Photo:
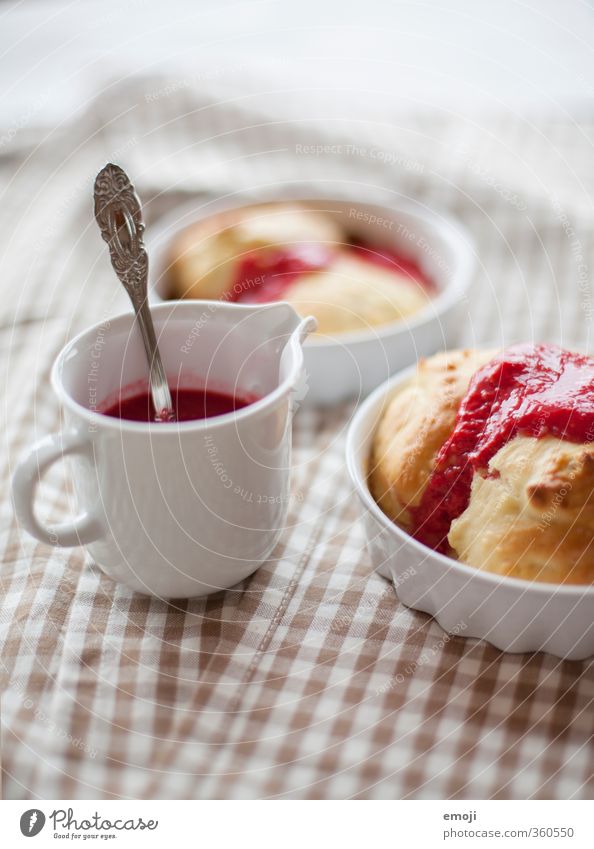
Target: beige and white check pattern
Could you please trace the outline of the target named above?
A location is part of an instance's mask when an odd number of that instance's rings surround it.
[[[474,345],[538,338],[589,348],[594,310],[590,278],[594,263],[594,124],[564,116],[535,116],[532,122],[510,116],[481,125],[460,116],[389,117],[353,124],[343,106],[280,97],[230,99],[213,87],[199,95],[186,85],[161,94],[156,80],[116,89],[101,98],[75,127],[53,133],[37,147],[0,150],[0,342],[3,353],[5,437],[1,551],[2,727],[3,792],[7,798],[593,798],[593,662],[563,662],[546,655],[506,655],[481,642],[446,636],[432,620],[401,605],[389,585],[370,570],[357,503],[343,463],[344,437],[352,406],[325,412],[302,409],[295,420],[293,494],[286,530],[272,558],[240,586],[205,601],[162,602],[137,595],[105,578],[80,550],[54,551],[24,535],[12,519],[7,481],[18,454],[32,440],[60,428],[60,414],[47,379],[51,361],[73,332],[125,306],[92,221],[92,177],[107,158],[115,158],[134,174],[152,221],[190,188],[214,197],[282,182],[315,183],[332,195],[345,188],[380,197],[410,196],[460,216],[476,237],[480,267],[459,341]],[[72,512],[70,489],[56,469],[40,487],[41,509],[51,516]],[[334,144],[334,152],[302,153],[306,144]],[[369,151],[394,151],[396,161],[387,164]]]

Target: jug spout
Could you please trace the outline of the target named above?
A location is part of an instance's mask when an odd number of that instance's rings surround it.
[[[301,344],[310,332],[314,331],[317,326],[316,319],[312,316],[305,318],[296,312],[292,305],[283,301],[273,303],[245,306],[233,304],[229,306],[233,309],[242,311],[249,326],[250,334],[257,333],[262,343],[277,340],[282,343],[286,344],[295,331],[298,331],[296,337]]]
[[[313,315],[300,319],[288,342],[281,358],[279,377],[283,382],[283,372],[287,371],[284,379],[290,387],[291,393],[292,415],[294,415],[305,399],[309,390],[308,376],[305,367],[303,352],[303,344],[310,333],[315,331],[317,327],[317,322]]]
[[[297,314],[291,305],[282,303],[277,306],[289,308],[290,314],[286,318],[294,327],[289,334],[281,354],[279,366],[279,385],[291,389],[294,401],[302,401],[308,390],[307,376],[304,371],[303,345],[308,335],[316,330],[318,321],[312,316],[303,317]]]
[[[313,316],[309,316],[301,319],[296,329],[298,337],[299,343],[302,344],[310,333],[314,332],[317,328],[317,319]]]
[[[279,390],[290,388],[295,389],[299,383],[299,394],[305,395],[307,388],[307,377],[304,373],[303,345],[308,335],[317,329],[317,320],[312,316],[302,317],[287,301],[261,305],[243,306],[231,305],[231,308],[244,310],[249,328],[250,335],[256,344],[255,354],[265,354],[269,365],[276,359]],[[255,363],[255,359],[250,358],[251,363]]]
[[[226,385],[232,380],[232,387],[241,388],[243,394],[260,398],[279,392],[289,391],[297,382],[302,372],[304,363],[303,346],[308,334],[317,328],[315,318],[300,316],[291,305],[285,302],[249,305],[208,301],[194,301],[195,308],[200,314],[199,320],[189,330],[188,337],[199,340],[197,344],[187,344],[185,358],[187,370],[199,373],[207,367],[207,379],[214,384]]]

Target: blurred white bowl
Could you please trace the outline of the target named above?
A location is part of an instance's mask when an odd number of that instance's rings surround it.
[[[363,505],[368,547],[375,571],[392,581],[399,599],[409,607],[431,614],[447,632],[485,640],[502,650],[512,652],[546,651],[561,658],[579,660],[594,654],[594,587],[581,585],[558,585],[514,579],[479,570],[436,552],[416,540],[389,519],[373,499],[367,484],[369,458],[373,436],[382,414],[393,395],[414,372],[409,369],[378,388],[359,408],[352,420],[347,437],[346,454],[350,476]]]
[[[468,235],[456,222],[410,202],[398,202],[390,206],[351,199],[305,198],[276,191],[273,196],[267,195],[261,202],[297,200],[308,208],[323,211],[337,220],[350,235],[374,246],[388,248],[405,258],[414,260],[437,288],[437,294],[424,309],[407,319],[362,331],[340,334],[333,338],[309,337],[304,348],[305,364],[309,389],[305,402],[329,406],[356,396],[363,397],[395,372],[413,363],[419,358],[453,345],[460,325],[461,311],[475,265],[473,245]],[[183,230],[199,221],[228,209],[252,206],[260,201],[230,202],[226,200],[207,203],[197,198],[177,207],[147,234],[151,273],[151,299],[157,301],[166,298],[169,247],[173,239]]]

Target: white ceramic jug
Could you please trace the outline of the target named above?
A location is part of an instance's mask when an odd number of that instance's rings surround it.
[[[201,596],[229,587],[249,575],[270,554],[281,533],[288,508],[291,446],[291,420],[296,391],[304,392],[302,343],[316,321],[302,318],[286,303],[251,307],[205,300],[163,303],[152,310],[160,347],[170,385],[205,388],[259,398],[244,409],[212,418],[178,423],[143,423],[109,417],[97,411],[108,397],[117,398],[123,387],[147,385],[147,367],[143,345],[130,313],[88,329],[64,347],[52,370],[52,385],[64,409],[66,429],[33,445],[17,467],[12,481],[15,510],[22,525],[38,539],[53,546],[83,546],[106,574],[138,591],[168,598]],[[35,517],[34,504],[37,482],[51,464],[68,455],[81,514],[74,521],[48,528]]]

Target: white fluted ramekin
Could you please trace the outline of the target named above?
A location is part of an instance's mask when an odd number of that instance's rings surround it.
[[[373,435],[388,402],[412,375],[414,370],[409,369],[381,385],[360,407],[353,418],[348,432],[346,450],[347,464],[352,481],[362,503],[368,546],[374,569],[393,583],[400,601],[409,607],[431,614],[446,632],[485,640],[502,650],[512,652],[532,652],[542,650],[564,659],[579,660],[594,654],[594,586],[558,585],[510,578],[479,570],[436,552],[414,539],[385,515],[372,497],[367,483],[368,463]]]

